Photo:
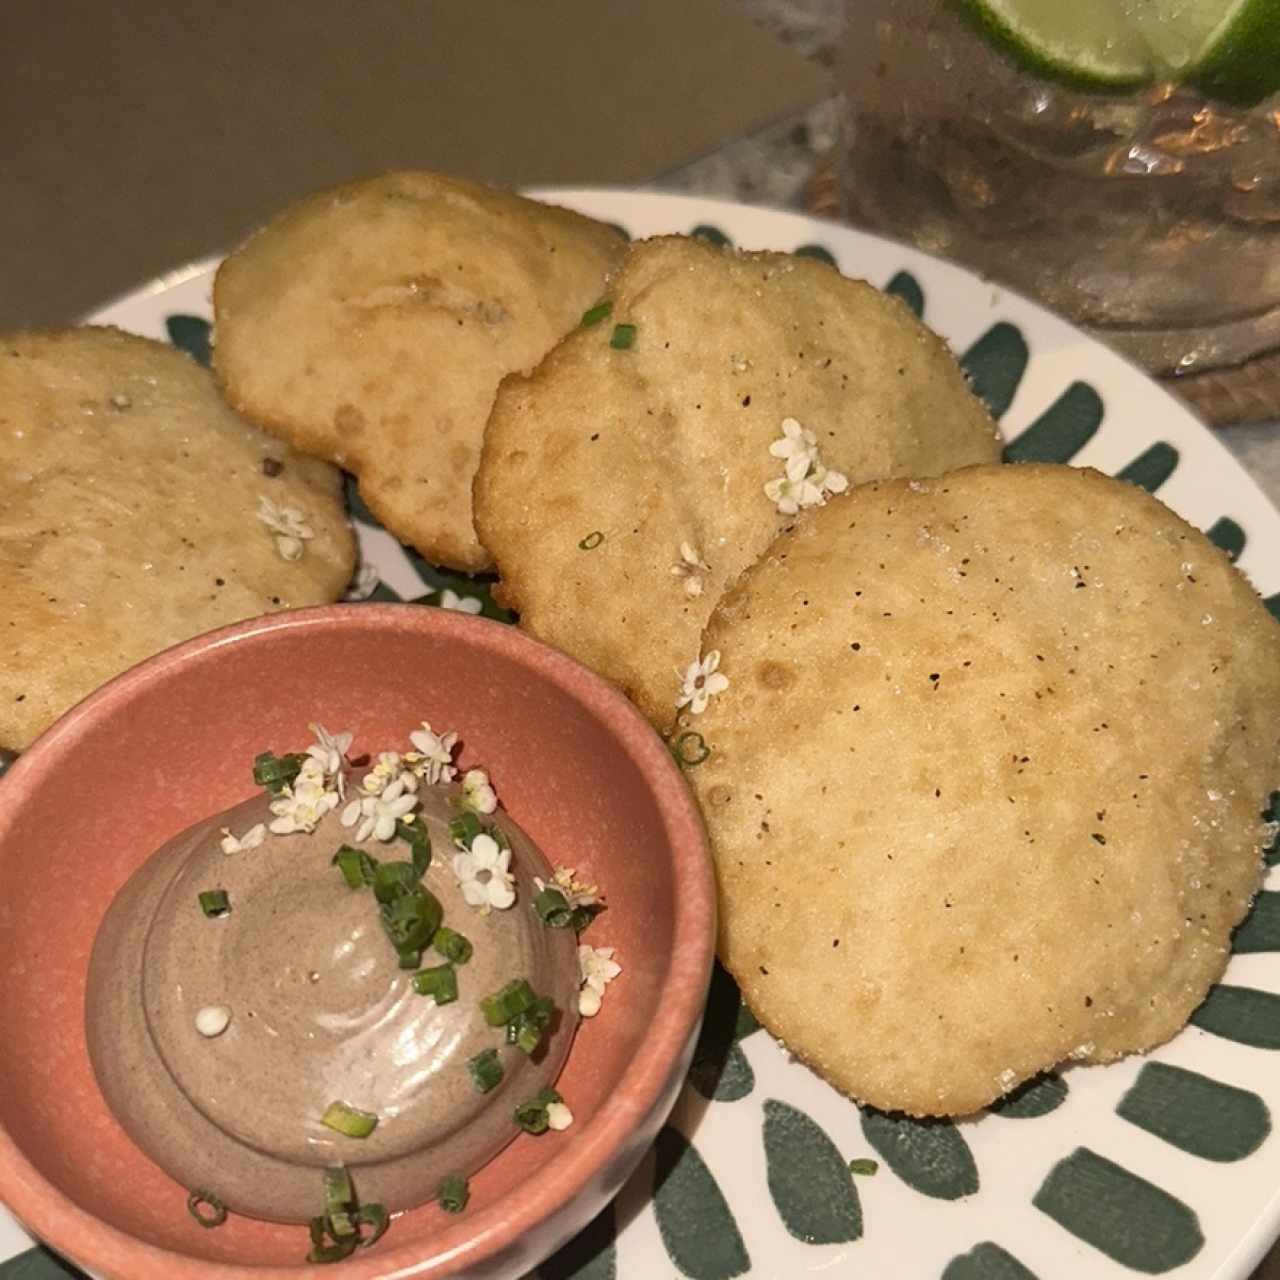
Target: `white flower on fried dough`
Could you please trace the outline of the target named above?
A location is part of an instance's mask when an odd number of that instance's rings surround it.
[[[692,714],[699,714],[704,711],[711,697],[724,691],[730,684],[728,677],[718,671],[720,656],[719,650],[712,650],[702,659],[691,662],[682,674],[677,668],[682,681],[682,692],[676,703],[677,709],[688,707]]]
[[[457,771],[452,762],[452,753],[458,737],[456,731],[437,736],[428,722],[423,721],[421,729],[410,733],[410,741],[415,750],[404,757],[412,767],[415,774],[431,785],[453,780]]]
[[[509,849],[503,849],[491,835],[483,832],[474,837],[469,848],[454,855],[452,867],[465,901],[485,914],[492,908],[504,910],[512,906],[516,899],[513,876],[509,869],[511,853]]]
[[[344,809],[340,817],[341,824],[348,827],[356,826],[355,841],[360,842],[373,838],[383,842],[389,841],[395,836],[397,821],[406,818],[417,805],[417,796],[413,790],[406,788],[401,777],[383,787],[379,794],[366,794],[351,801]]]
[[[687,542],[680,542],[680,560],[671,565],[671,575],[684,579],[685,593],[691,597],[701,596],[703,588],[702,574],[710,571],[710,566],[703,561],[697,549]]]
[[[486,771],[479,769],[468,770],[462,779],[461,806],[478,814],[491,814],[497,809],[497,796]]]
[[[315,537],[314,530],[309,526],[305,512],[294,506],[281,506],[265,495],[260,495],[256,514],[258,519],[275,537],[275,544],[278,552],[283,559],[292,561],[300,558],[305,551],[304,542]]]
[[[594,1017],[599,1011],[606,986],[622,972],[621,965],[614,960],[615,949],[611,947],[594,948],[587,944],[578,944],[578,954],[581,988],[579,995],[579,1011],[583,1017]]]
[[[820,460],[814,433],[806,429],[794,418],[785,418],[782,424],[783,435],[770,445],[770,454],[784,460],[784,475],[767,481],[764,488],[765,495],[783,515],[793,515],[803,508],[824,505],[828,494],[844,492],[849,482],[843,473],[825,467]]]

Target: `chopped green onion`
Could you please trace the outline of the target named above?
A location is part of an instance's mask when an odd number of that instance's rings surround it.
[[[511,847],[509,839],[503,830],[495,824],[490,824],[483,827],[484,833],[489,835],[502,850],[509,850]]]
[[[589,308],[583,315],[580,322],[581,327],[592,327],[608,317],[612,311],[612,301],[604,300]]]
[[[368,1247],[377,1242],[386,1231],[390,1221],[390,1215],[383,1204],[377,1202],[360,1206],[355,1215],[355,1219],[358,1224],[371,1226],[372,1230],[370,1234],[359,1239],[360,1247]]]
[[[229,914],[231,907],[227,892],[221,889],[199,892],[198,897],[199,904],[204,915],[209,918],[217,918]]]
[[[414,951],[419,952],[428,945],[442,921],[443,908],[438,899],[419,884],[414,883],[413,887],[402,892],[393,901],[382,904],[380,915],[384,929],[404,963],[406,953]]]
[[[312,1246],[307,1255],[307,1262],[322,1264],[339,1262],[351,1256],[358,1244],[358,1237],[353,1236],[326,1245],[325,1238],[328,1225],[324,1216],[317,1216],[310,1219],[309,1230]]]
[[[375,867],[372,886],[375,897],[379,903],[386,905],[391,904],[407,892],[416,888],[419,877],[411,863],[402,861],[380,863]]]
[[[552,998],[544,996],[536,999],[531,1005],[508,1022],[506,1038],[508,1043],[515,1044],[525,1053],[531,1055],[539,1048],[556,1009]]]
[[[579,934],[588,927],[595,917],[605,910],[604,903],[592,903],[582,904],[575,908],[572,915],[571,926],[575,933]]]
[[[421,949],[411,947],[398,951],[398,967],[403,970],[417,970],[421,964],[422,956]]]
[[[477,1090],[482,1093],[490,1092],[502,1079],[504,1073],[497,1049],[489,1048],[477,1054],[468,1060],[467,1066]]]
[[[447,963],[439,966],[422,969],[415,973],[412,982],[415,991],[421,995],[431,997],[437,1006],[455,1002],[458,996],[458,988],[456,972],[451,964]]]
[[[423,824],[419,821],[410,822],[400,818],[396,823],[396,834],[411,846],[411,865],[416,875],[420,878],[430,866],[432,854],[430,840]]]
[[[525,1132],[536,1135],[546,1132],[549,1126],[549,1122],[547,1109],[550,1103],[563,1101],[560,1094],[547,1086],[531,1099],[517,1106],[514,1112],[515,1123]]]
[[[877,1173],[879,1166],[878,1162],[872,1159],[861,1158],[849,1161],[848,1165],[850,1173],[856,1176],[872,1176]]]
[[[454,964],[465,964],[473,955],[473,945],[465,936],[442,924],[436,931],[431,940],[431,945],[436,951]]]
[[[355,1193],[351,1178],[344,1166],[325,1170],[326,1221],[331,1235],[336,1239],[342,1239],[357,1234],[357,1226],[353,1216],[355,1208]]]
[[[711,753],[711,749],[707,746],[702,734],[689,730],[681,735],[670,748],[677,763],[683,767],[695,767],[705,761]]]
[[[616,324],[610,339],[610,347],[619,350],[627,350],[633,346],[636,334],[636,325],[624,324]]]
[[[188,1211],[200,1226],[210,1229],[218,1227],[226,1221],[228,1215],[225,1206],[219,1197],[206,1190],[196,1189],[189,1194],[187,1201]]]
[[[486,1022],[489,1026],[502,1026],[534,1004],[537,998],[526,979],[518,978],[510,981],[497,992],[481,999],[480,1006]]]
[[[465,812],[452,819],[449,823],[449,833],[455,844],[461,847],[469,849],[472,841],[483,829],[481,822],[475,814],[470,812]]]
[[[332,860],[332,864],[338,867],[349,887],[355,889],[370,886],[373,882],[378,864],[369,854],[344,844],[338,850]]]
[[[597,548],[604,542],[604,533],[598,530],[594,530],[579,541],[578,546],[579,550],[589,551]]]
[[[573,911],[563,893],[558,889],[549,886],[536,895],[533,904],[534,910],[545,925],[556,929],[568,927],[572,919]]]
[[[377,1126],[379,1121],[377,1116],[350,1106],[342,1101],[335,1101],[329,1105],[322,1118],[322,1123],[327,1127],[346,1136],[361,1139],[368,1137]]]
[[[469,1188],[467,1180],[459,1174],[446,1177],[440,1184],[438,1195],[438,1202],[444,1211],[455,1214],[462,1212],[469,1199]]]
[[[296,779],[306,758],[304,754],[290,753],[278,758],[269,751],[256,755],[253,765],[253,779],[256,784],[264,787],[274,794],[279,794]]]

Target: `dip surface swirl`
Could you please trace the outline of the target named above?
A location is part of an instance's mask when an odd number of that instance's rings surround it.
[[[420,787],[417,818],[430,837],[434,857],[420,881],[444,906],[444,924],[472,941],[472,957],[456,966],[458,1000],[442,1005],[416,991],[380,924],[378,903],[369,888],[352,889],[330,859],[344,843],[381,861],[410,858],[407,842],[355,841],[332,812],[312,832],[270,836],[258,847],[224,854],[219,835],[272,820],[266,794],[199,822],[163,846],[125,885],[107,913],[91,958],[85,1016],[93,1068],[110,1108],[137,1144],[184,1187],[211,1189],[230,1210],[272,1220],[303,1223],[324,1209],[324,1169],[345,1165],[363,1202],[379,1201],[393,1212],[434,1198],[445,1176],[472,1174],[519,1133],[513,1110],[556,1080],[577,1024],[578,967],[573,930],[546,928],[532,909],[536,876],[549,880],[552,871],[541,853],[502,811],[484,817],[510,841],[517,899],[513,907],[484,914],[466,904],[449,862],[456,851],[447,823],[460,812],[458,785]],[[542,1045],[532,1056],[506,1042],[505,1027],[487,1025],[479,1002],[520,977],[559,1010]],[[334,1101],[374,1115],[379,1123],[366,1138],[348,1137],[320,1120]],[[504,1071],[498,1085],[482,1093],[466,1064],[489,1048],[496,1050]],[[196,1028],[197,1013],[213,1007],[231,1011],[225,1031],[209,1037]],[[217,888],[226,891],[231,912],[215,919],[203,915],[198,895]],[[447,962],[428,947],[421,968]]]

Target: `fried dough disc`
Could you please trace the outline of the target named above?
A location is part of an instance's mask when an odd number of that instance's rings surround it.
[[[474,572],[490,564],[471,525],[471,485],[486,419],[502,376],[532,367],[600,295],[606,276],[626,244],[615,230],[578,214],[474,183],[417,171],[401,171],[313,194],[288,207],[222,263],[215,280],[215,367],[231,403],[249,418],[309,453],[337,462],[358,476],[361,497],[387,528],[435,562]]]
[[[226,623],[278,609],[334,601],[350,579],[356,553],[336,469],[297,454],[232,413],[208,374],[187,356],[163,344],[107,328],[0,332],[0,468],[5,490],[0,507],[0,629],[7,650],[0,671],[0,745],[23,749],[56,717],[113,675],[176,642]],[[274,503],[283,529],[292,507],[310,535],[285,545],[290,561],[257,513],[264,497]]]
[[[670,726],[681,684],[675,670],[693,658],[702,628],[721,593],[790,520],[763,491],[785,465],[770,449],[789,417],[814,434],[823,465],[842,471],[851,483],[889,475],[927,475],[999,457],[996,430],[944,344],[897,300],[809,258],[718,249],[699,240],[671,236],[636,245],[610,288],[611,316],[566,338],[528,379],[509,378],[495,401],[475,487],[477,530],[499,566],[504,600],[521,613],[521,625],[619,684],[657,726]],[[632,346],[618,349],[613,336],[618,325],[634,325]]]
[[[1228,559],[1201,534],[1140,489],[1090,471],[1030,464],[966,469],[932,482],[868,484],[796,523],[720,604],[704,639],[730,682],[693,725],[712,753],[691,775],[709,825],[722,893],[720,952],[763,1024],[831,1083],[862,1102],[921,1115],[968,1113],[1064,1058],[1101,1063],[1172,1037],[1225,969],[1231,935],[1260,883],[1265,800],[1280,774],[1280,627]]]

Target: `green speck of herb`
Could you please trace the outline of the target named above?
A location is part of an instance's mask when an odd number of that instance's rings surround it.
[[[850,1173],[855,1176],[874,1176],[878,1171],[879,1165],[877,1161],[869,1158],[859,1158],[849,1161],[848,1165]]]
[[[588,551],[593,550],[599,547],[605,539],[603,532],[596,530],[586,535],[579,541],[578,546],[579,550]]]
[[[190,1214],[201,1227],[211,1229],[222,1225],[226,1220],[228,1215],[225,1206],[218,1196],[204,1189],[195,1189],[188,1195],[187,1208]]]
[[[589,308],[583,315],[580,323],[583,328],[593,327],[612,314],[612,301],[604,300]]]
[[[198,901],[205,918],[218,918],[229,914],[231,910],[230,900],[227,891],[220,889],[203,891],[198,894]]]
[[[706,761],[711,754],[711,750],[700,733],[693,731],[686,731],[679,736],[671,746],[672,755],[681,768],[693,768]]]
[[[610,340],[610,347],[616,350],[629,350],[634,344],[637,330],[635,325],[629,324],[617,324],[614,328]]]
[[[462,1213],[469,1199],[469,1187],[466,1178],[455,1174],[445,1178],[440,1185],[438,1196],[438,1202],[444,1211],[454,1214]]]

